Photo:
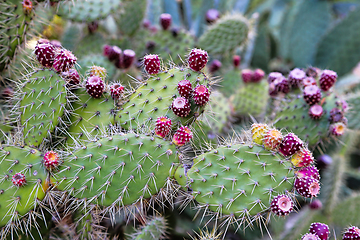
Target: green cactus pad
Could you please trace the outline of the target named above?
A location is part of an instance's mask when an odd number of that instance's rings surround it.
[[[199,47],[207,51],[211,54],[222,53],[229,52],[242,45],[247,41],[250,25],[249,21],[242,15],[238,14],[239,15],[231,15],[225,16],[220,19],[213,25],[209,27],[199,39],[198,44]]]
[[[227,95],[231,94],[230,95],[235,93],[237,89],[241,88],[244,84],[241,78],[241,70],[239,69],[234,69],[225,71],[222,76],[222,80],[219,87],[219,90],[223,93]]]
[[[20,115],[21,126],[23,127],[24,141],[30,146],[38,146],[42,143],[44,139],[51,135],[51,134],[59,122],[60,119],[63,114],[67,101],[66,94],[65,81],[56,73],[54,71],[45,69],[46,70],[37,70],[24,78],[24,83],[21,84],[20,92],[16,93],[20,97],[19,108],[15,104],[15,109]]]
[[[137,229],[135,233],[131,234],[127,239],[132,240],[156,240],[163,239],[164,236],[166,232],[167,223],[165,218],[161,216],[154,216],[145,223],[147,224],[141,227],[142,228]]]
[[[267,102],[269,97],[268,90],[268,83],[264,80],[259,83],[247,83],[245,84],[235,92],[235,94],[230,97],[231,104],[236,115],[249,116],[249,115],[256,116],[260,116],[265,113]]]
[[[273,196],[291,191],[293,186],[294,174],[292,164],[278,154],[272,153],[257,145],[238,144],[234,145],[223,146],[201,155],[194,159],[194,164],[191,169],[187,172],[189,187],[193,190],[192,194],[194,198],[200,205],[200,206],[225,215],[234,215],[242,217],[253,216],[268,210]]]
[[[57,14],[63,18],[78,22],[90,22],[107,18],[111,14],[116,12],[120,9],[121,5],[121,0],[78,0],[76,2],[68,1],[59,5],[59,9]]]
[[[229,99],[225,97],[222,93],[217,91],[213,91],[210,97],[210,104],[211,104],[207,111],[206,110],[205,115],[208,121],[213,133],[220,133],[223,131],[227,124],[231,115],[231,109]]]
[[[172,121],[173,126],[176,126],[179,121],[183,125],[188,125],[198,117],[204,110],[204,106],[198,107],[191,99],[191,113],[186,117],[179,117],[174,114],[171,108],[172,103],[175,98],[180,96],[177,89],[178,82],[185,79],[189,80],[192,84],[193,88],[198,85],[204,85],[209,87],[210,83],[209,80],[203,72],[195,72],[187,68],[179,68],[175,67],[167,71],[154,75],[151,75],[148,80],[133,93],[128,102],[122,106],[117,118],[123,128],[127,129],[131,128],[136,129],[138,125],[145,124],[153,129],[153,125],[159,116],[168,116]]]
[[[323,116],[318,120],[314,120],[308,115],[309,107],[306,103],[301,95],[292,96],[284,100],[276,114],[274,126],[280,129],[285,129],[294,133],[301,139],[308,143],[310,147],[314,147],[320,143],[325,141],[329,139],[329,128],[330,124],[329,120],[330,114],[331,109],[338,107],[335,101],[339,100],[334,94],[330,94],[330,95],[326,97],[323,105],[322,105],[324,112]]]
[[[140,198],[144,199],[152,196],[159,192],[169,179],[172,170],[177,159],[177,153],[174,145],[161,139],[143,135],[129,133],[125,135],[116,135],[98,140],[81,147],[69,154],[64,160],[64,164],[60,167],[60,171],[55,176],[57,188],[62,191],[68,191],[69,194],[77,198],[82,198],[89,202],[96,202],[101,205],[106,206],[114,205],[118,206],[129,205],[137,202]]]
[[[74,139],[87,139],[90,137],[86,135],[88,134],[95,136],[102,135],[109,127],[115,123],[115,117],[116,111],[114,102],[109,93],[105,93],[99,98],[94,98],[89,95],[84,88],[80,88],[82,89],[78,89],[74,92],[78,99],[74,102],[72,104],[73,111],[70,118],[71,125],[69,126],[68,131]],[[69,137],[67,141],[68,145],[73,143],[73,139]]]
[[[115,19],[120,30],[123,34],[128,35],[133,35],[140,27],[145,16],[146,9],[147,5],[147,1],[145,0],[133,0],[131,1],[123,1],[123,5],[122,10],[119,14],[115,15]]]
[[[96,54],[101,55],[102,53],[102,48],[105,42],[104,36],[101,33],[97,32],[96,33],[83,36],[84,37],[79,40],[78,39],[79,43],[75,48],[74,53],[78,58],[86,57],[90,55],[91,54]]]
[[[166,63],[170,61],[178,64],[182,64],[184,60],[182,57],[188,54],[190,50],[194,45],[194,37],[189,33],[183,30],[178,30],[178,34],[174,34],[168,30],[159,30],[156,34],[152,36],[147,39],[147,48],[146,52],[150,54],[158,54],[163,60]]]
[[[29,14],[24,13],[22,5],[22,1],[1,1],[0,4],[0,72],[4,70],[13,58],[19,46],[24,42],[25,38],[33,17],[34,11]]]
[[[318,44],[318,48],[315,60],[315,65],[319,67],[327,68],[337,72],[338,75],[341,76],[349,72],[358,63],[358,59],[360,59],[360,33],[359,29],[360,15],[360,8],[356,8],[355,10],[349,13],[347,17],[338,24],[327,33]]]
[[[6,146],[1,149],[0,172],[0,227],[4,226],[13,222],[19,221],[23,217],[29,214],[38,206],[40,201],[45,197],[45,193],[48,187],[46,181],[46,174],[41,162],[42,160],[41,153],[37,150],[26,147],[21,148],[13,146]],[[25,175],[26,181],[26,185],[19,187],[14,186],[12,182],[12,176],[17,173],[21,173]]]
[[[355,92],[357,93],[349,94],[346,97],[346,101],[349,105],[350,109],[348,113],[347,112],[348,124],[348,128],[355,130],[360,130],[360,123],[359,121],[360,117],[360,113],[359,109],[360,105],[360,92]]]

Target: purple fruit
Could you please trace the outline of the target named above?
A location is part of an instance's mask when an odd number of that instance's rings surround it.
[[[255,69],[253,73],[252,80],[252,82],[259,82],[264,78],[265,74],[265,72],[261,69],[257,68],[259,69]]]
[[[132,65],[135,59],[135,55],[136,55],[134,51],[130,49],[127,49],[123,51],[122,61],[121,66],[122,64],[122,68],[127,69]]]
[[[324,91],[328,91],[335,83],[337,79],[337,73],[331,70],[324,70],[321,75],[320,78],[319,82],[320,84],[320,88]]]
[[[312,201],[309,205],[310,209],[317,210],[322,208],[322,202],[318,199],[316,199]]]
[[[307,78],[306,77],[306,73],[302,70],[298,68],[296,68],[291,71],[290,72],[288,76],[289,84],[293,87],[299,87],[302,83],[303,79]]]
[[[77,59],[72,53],[71,51],[64,49],[62,49],[57,52],[57,54],[54,59],[53,68],[58,72],[63,72],[67,71],[71,68],[72,68],[75,63],[76,63]]]
[[[311,198],[315,197],[319,194],[320,188],[319,181],[316,179],[309,177],[304,177],[302,178],[296,178],[294,184],[296,191],[302,196],[307,198]]]
[[[242,78],[244,83],[248,83],[252,81],[254,72],[250,69],[243,69],[241,73]]]
[[[93,22],[88,23],[88,30],[90,34],[92,34],[96,32],[98,28],[98,23],[97,21],[93,21]]]
[[[214,73],[214,72],[219,70],[221,68],[222,64],[219,60],[216,59],[212,61],[209,67],[209,71],[212,73]]]
[[[105,86],[105,85],[102,79],[99,77],[95,75],[93,76],[92,76],[87,79],[85,87],[89,95],[95,98],[100,98],[104,90]]]
[[[188,116],[191,110],[189,101],[186,98],[182,97],[177,97],[172,103],[172,109],[175,115],[179,116],[180,117],[184,117]]]
[[[203,69],[207,63],[208,61],[208,54],[206,51],[199,49],[195,48],[193,49],[192,49],[188,57],[188,63],[190,68],[195,71],[199,71]]]
[[[111,61],[116,61],[120,59],[121,59],[122,54],[122,50],[118,47],[116,46],[112,46],[109,53],[108,58]]]
[[[206,21],[210,24],[211,24],[218,20],[220,16],[220,14],[218,10],[216,9],[209,9],[206,13]]]
[[[292,133],[288,133],[283,139],[282,143],[280,145],[279,151],[286,157],[294,154],[300,150],[303,146],[303,142],[294,134]]]
[[[272,212],[277,215],[280,216],[285,216],[289,214],[293,209],[293,202],[290,197],[289,197],[285,195],[277,195],[272,201],[270,207]]]
[[[152,54],[144,56],[143,62],[145,69],[147,73],[152,75],[153,74],[157,74],[160,70],[161,63],[159,58],[158,55]]]
[[[317,180],[320,180],[320,177],[318,169],[314,166],[307,166],[309,167],[305,167],[297,171],[296,174],[298,178],[309,177],[313,178]]]
[[[302,240],[320,240],[320,239],[317,235],[310,233],[306,233],[308,234],[303,235],[301,239]]]
[[[75,69],[69,69],[69,71],[65,72],[64,71],[61,75],[66,81],[68,86],[72,86],[77,85],[80,83],[80,77],[78,73]]]
[[[55,47],[50,43],[43,43],[41,44],[37,44],[35,47],[35,54],[37,59],[42,66],[49,68],[53,66],[55,55]]]
[[[288,80],[284,77],[281,77],[277,78],[272,82],[275,86],[277,92],[281,92],[285,94],[289,93],[290,89],[290,86]]]
[[[310,86],[306,86],[303,91],[303,97],[305,101],[308,105],[313,105],[318,103],[321,101],[322,93],[321,95],[321,91],[316,85],[312,85]]]
[[[268,78],[268,82],[270,83],[274,82],[274,80],[278,78],[282,78],[284,77],[282,73],[278,72],[271,72],[270,74],[269,72]]]
[[[323,223],[315,222],[310,225],[309,232],[316,235],[322,240],[328,240],[330,232],[329,229],[328,225],[327,225]]]
[[[188,99],[192,96],[192,85],[190,81],[188,80],[183,80],[179,82],[177,86],[177,89],[180,95],[180,96],[184,97]]]
[[[210,93],[207,87],[203,85],[200,85],[195,88],[194,87],[193,94],[193,99],[196,105],[202,106],[206,104],[209,100],[210,96]]]
[[[360,240],[360,230],[359,228],[355,226],[352,226],[348,228],[344,231],[342,240]]]
[[[239,66],[241,62],[241,56],[237,55],[234,55],[233,58],[233,64],[235,68]]]
[[[320,119],[320,118],[323,114],[323,109],[321,105],[316,104],[312,106],[311,106],[308,113],[311,118],[315,120]]]
[[[163,30],[165,30],[169,29],[169,28],[171,25],[172,21],[172,17],[171,15],[167,13],[164,13],[160,15],[160,25],[162,26]]]
[[[335,108],[331,109],[330,113],[329,122],[332,123],[340,122],[343,118],[344,117],[342,111],[338,108]]]

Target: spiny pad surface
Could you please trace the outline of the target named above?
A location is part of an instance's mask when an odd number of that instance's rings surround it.
[[[294,179],[294,173],[292,165],[278,154],[273,154],[258,145],[251,146],[243,144],[227,146],[221,147],[199,156],[194,160],[194,164],[188,172],[189,187],[193,190],[192,194],[199,205],[208,206],[210,210],[227,215],[232,214],[243,216],[252,215],[268,210],[271,201],[273,197],[286,191],[291,191]]]
[[[20,105],[19,109],[15,109],[15,111],[21,112],[20,120],[23,130],[25,143],[31,146],[39,146],[47,136],[52,133],[59,121],[59,119],[63,114],[66,103],[66,91],[65,87],[66,83],[58,74],[50,70],[45,69],[36,71],[24,79],[25,83],[23,83],[22,88],[18,94],[20,98]]]
[[[121,107],[121,109],[116,119],[120,122],[122,127],[126,129],[131,128],[135,128],[140,124],[150,123],[153,130],[157,118],[161,116],[166,116],[171,119],[174,126],[180,121],[182,125],[186,125],[190,123],[203,112],[205,106],[197,106],[192,99],[190,102],[191,106],[191,110],[187,117],[179,117],[174,114],[171,108],[174,99],[180,96],[177,88],[179,81],[186,79],[190,81],[193,86],[200,84],[209,87],[209,80],[206,75],[200,72],[194,72],[187,68],[174,68],[164,72],[162,72],[156,75],[151,75],[147,81],[134,92],[129,101]]]
[[[46,189],[47,188],[45,183],[46,175],[45,171],[41,163],[42,159],[40,151],[26,147],[22,148],[13,146],[7,146],[0,149],[0,227],[4,226],[11,220],[15,221],[20,219],[30,211],[33,210],[44,197]],[[26,184],[20,187],[16,187],[12,182],[12,176],[18,173],[25,174]]]
[[[98,200],[99,204],[106,206],[112,205],[116,200],[118,205],[127,205],[132,204],[137,201],[140,197],[148,198],[157,193],[164,185],[171,174],[173,163],[177,161],[177,157],[175,146],[170,143],[159,138],[129,133],[125,135],[115,135],[111,137],[103,138],[96,142],[90,143],[76,150],[65,157],[64,162],[61,166],[59,172],[55,174],[56,181],[59,189],[63,191],[68,191],[72,196],[80,198],[85,198],[90,201]]]

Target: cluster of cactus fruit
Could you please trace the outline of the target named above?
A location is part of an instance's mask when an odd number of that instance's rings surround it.
[[[344,93],[336,91],[336,83],[341,81],[334,70],[314,68],[271,71],[254,58],[261,57],[257,48],[270,39],[263,39],[263,15],[258,23],[257,14],[249,15],[258,3],[249,3],[247,18],[240,13],[222,14],[232,8],[239,10],[241,1],[203,1],[198,19],[192,22],[190,1],[105,0],[101,3],[95,0],[55,1],[8,0],[0,4],[0,74],[3,85],[0,98],[5,117],[0,123],[0,239],[170,239],[174,238],[209,239],[230,239],[232,234],[239,234],[241,239],[262,239],[260,235],[254,237],[249,231],[289,240],[329,240],[333,232],[338,237],[342,227],[342,239],[360,239],[359,221],[336,221],[336,215],[343,207],[338,195],[351,199],[345,178],[347,143],[356,144],[346,138],[351,131],[352,96],[349,105],[344,99]],[[42,27],[51,5],[62,19],[45,29],[51,40],[31,36]],[[328,149],[336,153],[333,162],[318,156]],[[60,29],[58,34],[50,31],[56,24]],[[259,23],[258,34],[253,34]],[[304,7],[303,1],[295,4]],[[334,145],[344,145],[343,150]]]

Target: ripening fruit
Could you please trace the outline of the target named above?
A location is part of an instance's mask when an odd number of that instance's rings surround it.
[[[160,116],[162,117],[158,117],[156,122],[155,129],[155,134],[162,138],[166,137],[171,131],[171,127],[172,123],[171,119],[165,116]]]
[[[173,141],[175,145],[180,146],[182,146],[189,142],[193,137],[193,133],[191,131],[187,126],[182,126],[184,127],[180,127],[176,132],[173,137]]]
[[[53,151],[50,151],[46,152],[43,159],[43,163],[45,167],[49,170],[52,170],[56,168],[60,165],[60,159],[57,153]]]
[[[293,202],[290,197],[289,197],[285,195],[277,195],[272,201],[270,207],[272,212],[279,216],[285,216],[289,214],[293,209]]]

